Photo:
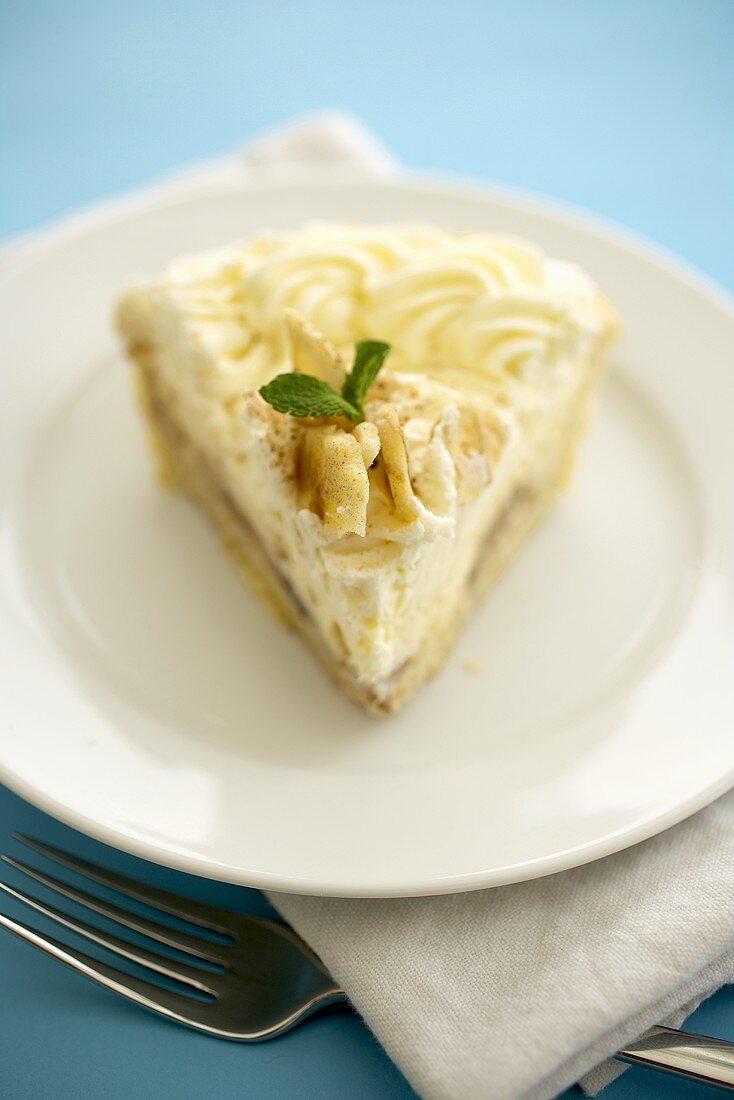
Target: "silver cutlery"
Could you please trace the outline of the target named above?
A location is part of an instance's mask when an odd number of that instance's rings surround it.
[[[0,882],[1,890],[69,930],[175,985],[174,989],[113,966],[0,913],[0,925],[80,973],[138,1005],[197,1030],[228,1040],[261,1041],[281,1034],[324,1007],[347,1000],[316,955],[290,928],[275,921],[247,916],[187,898],[112,871],[37,840],[17,834],[15,838],[45,858],[101,886],[190,925],[191,930],[184,930],[93,894],[6,854],[1,859],[44,887],[91,912],[156,944],[158,949],[143,947]],[[615,1056],[620,1060],[734,1091],[734,1043],[657,1026]]]
[[[278,1035],[327,1005],[345,1000],[345,995],[310,949],[285,925],[224,910],[140,882],[19,834],[16,838],[40,854],[83,877],[196,927],[201,933],[181,930],[110,902],[4,854],[3,861],[50,890],[92,912],[164,946],[162,951],[139,946],[0,882],[1,890],[66,928],[121,957],[178,984],[176,990],[131,974],[0,914],[0,925],[67,965],[136,1004],[200,1031],[229,1040],[258,1041]]]

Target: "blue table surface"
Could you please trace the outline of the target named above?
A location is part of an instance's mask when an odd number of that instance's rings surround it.
[[[82,205],[150,180],[167,170],[239,145],[266,127],[309,109],[339,107],[359,113],[407,165],[462,173],[559,197],[618,220],[677,252],[730,289],[734,288],[734,146],[730,108],[734,100],[734,4],[727,0],[522,0],[518,3],[418,0],[235,2],[52,0],[0,0],[0,237],[33,228]],[[4,933],[0,940],[0,1095],[16,1100],[138,1096],[184,1100],[201,1097],[408,1097],[412,1091],[361,1023],[346,1011],[331,1012],[275,1042],[257,1046],[229,1045],[182,1030],[128,1006]],[[0,788],[0,850],[15,849],[10,831],[24,829],[181,891],[250,912],[267,913],[267,902],[255,891],[199,880],[115,853],[59,824]],[[608,1100],[704,1097],[708,1090],[632,1069],[604,1093]],[[734,993],[728,988],[709,1000],[689,1021],[691,1027],[734,1040]],[[20,907],[8,900],[2,908],[22,919]]]

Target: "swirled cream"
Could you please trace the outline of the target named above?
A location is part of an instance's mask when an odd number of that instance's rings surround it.
[[[358,226],[314,222],[293,233],[264,234],[226,251],[178,261],[168,272],[166,292],[197,321],[200,334],[226,356],[228,367],[215,381],[225,389],[245,383],[258,384],[285,367],[281,317],[286,308],[296,309],[345,352],[359,338],[380,338],[392,343],[391,368],[434,375],[501,396],[511,395],[513,403],[536,402],[544,373],[586,353],[609,327],[612,313],[590,280],[576,266],[549,259],[531,243],[490,233],[459,234],[427,226]]]

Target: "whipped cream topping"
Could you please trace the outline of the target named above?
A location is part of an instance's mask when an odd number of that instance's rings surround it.
[[[422,225],[375,227],[313,222],[292,233],[264,234],[225,252],[180,261],[168,272],[168,288],[196,322],[203,338],[210,339],[229,364],[216,381],[223,391],[249,380],[255,386],[287,366],[282,330],[283,310],[296,309],[345,352],[355,340],[366,337],[386,340],[392,344],[391,368],[426,373],[494,394],[518,407],[538,401],[531,389],[546,370],[585,353],[609,326],[612,313],[589,279],[576,266],[548,259],[541,250],[524,241],[489,233],[460,234]]]

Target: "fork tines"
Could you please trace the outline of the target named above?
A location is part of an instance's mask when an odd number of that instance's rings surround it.
[[[1,890],[71,932],[145,970],[152,980],[129,973],[0,913],[0,925],[87,977],[144,1007],[208,1034],[241,1041],[258,1041],[280,1034],[326,1005],[345,1001],[345,995],[311,951],[289,927],[277,922],[219,909],[147,884],[19,834],[16,839],[46,859],[105,889],[151,909],[153,916],[105,898],[12,857],[2,856],[6,863],[46,889],[115,926],[113,932],[1,882]],[[186,922],[187,927],[173,927],[164,917]],[[156,976],[177,984],[171,989],[154,980]],[[132,933],[132,939],[117,935],[117,929]]]
[[[217,965],[220,974],[226,969],[228,945],[172,927],[127,908],[114,904],[8,855],[2,855],[5,862],[49,890],[114,923],[193,958],[191,963],[134,943],[1,882],[1,890],[67,929],[129,961],[212,997],[218,995],[218,971],[195,966],[194,959]],[[235,925],[227,922],[225,913],[198,901],[180,896],[117,873],[21,834],[15,834],[15,839],[51,861],[106,888],[207,931],[229,937],[230,944],[237,938]],[[143,980],[102,962],[51,937],[43,936],[28,926],[0,914],[0,924],[75,969],[142,1004],[187,1022],[181,1014],[189,997]]]

